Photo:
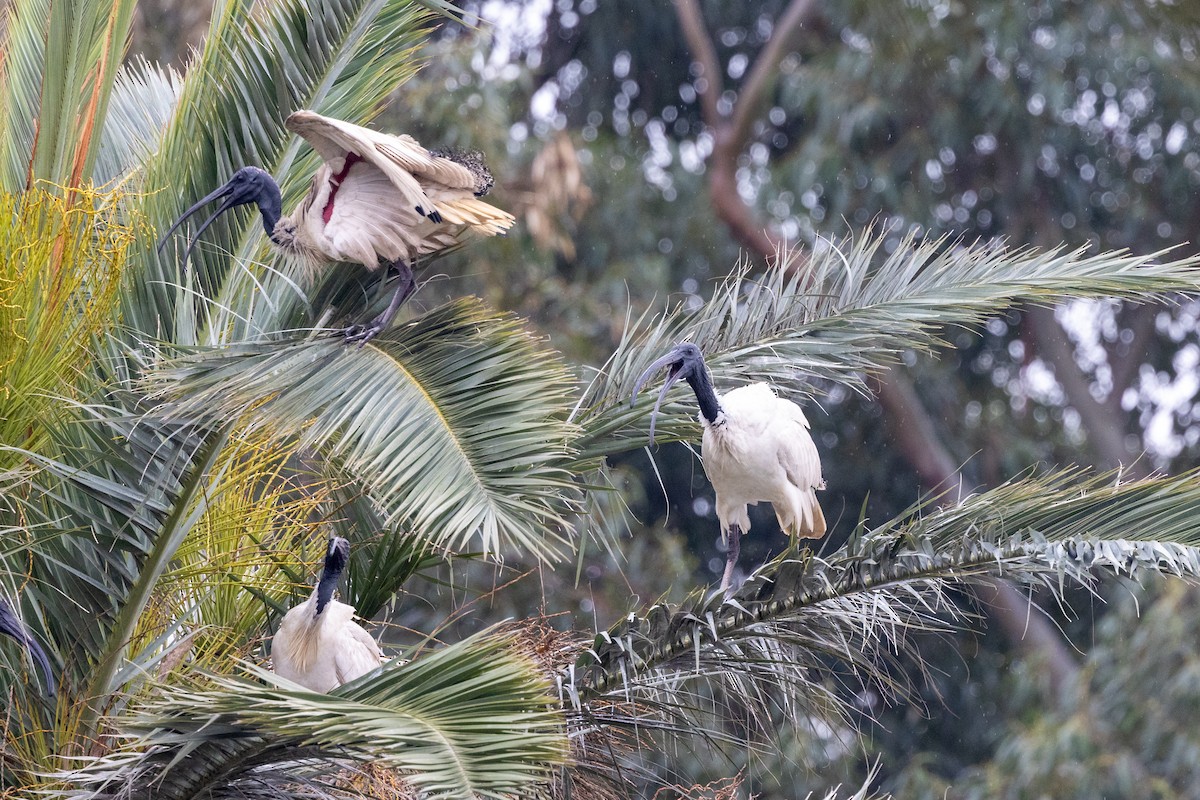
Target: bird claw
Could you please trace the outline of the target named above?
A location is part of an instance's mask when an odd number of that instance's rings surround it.
[[[357,343],[360,348],[383,331],[385,327],[385,323],[378,318],[366,324],[356,324],[348,326],[343,333],[346,344]]]

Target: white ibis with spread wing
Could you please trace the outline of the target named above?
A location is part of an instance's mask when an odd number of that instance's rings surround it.
[[[814,491],[825,488],[819,455],[809,431],[809,422],[797,404],[779,397],[764,382],[736,388],[723,395],[716,394],[699,346],[687,342],[676,345],[670,352],[650,365],[637,380],[633,393],[634,398],[651,375],[665,366],[670,370],[651,415],[651,439],[658,410],[669,389],[680,379],[686,380],[695,393],[701,411],[703,468],[715,490],[717,515],[728,544],[727,562],[721,587],[729,592],[740,548],[740,536],[751,528],[746,506],[763,501],[771,502],[782,530],[794,537],[819,538],[826,532],[826,522]]]
[[[272,641],[271,653],[274,670],[280,676],[318,692],[327,692],[378,667],[384,659],[376,640],[352,619],[356,611],[352,606],[333,600],[333,593],[349,559],[349,541],[340,537],[331,537],[321,576],[311,596],[305,601],[289,610],[282,620]]]
[[[238,205],[257,204],[264,227],[274,245],[298,257],[313,271],[331,264],[351,261],[373,269],[394,267],[400,274],[398,284],[386,310],[367,324],[346,328],[347,340],[363,343],[385,330],[414,288],[413,264],[460,247],[470,235],[491,236],[504,233],[514,222],[514,216],[479,199],[493,186],[493,178],[478,153],[439,153],[427,150],[410,136],[385,134],[306,111],[296,111],[285,122],[288,129],[306,139],[324,160],[305,198],[289,216],[282,216],[280,187],[268,173],[254,166],[240,168],[225,185],[198,201],[170,226],[158,248],[184,221],[208,203],[224,198],[219,208],[198,227],[184,255],[185,262],[200,235],[222,213]]]

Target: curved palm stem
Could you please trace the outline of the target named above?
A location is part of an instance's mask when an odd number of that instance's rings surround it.
[[[1041,587],[1060,598],[1068,586],[1092,586],[1095,570],[1133,577],[1146,570],[1200,582],[1200,486],[1196,473],[1120,484],[1111,473],[1080,480],[1078,470],[1016,480],[947,508],[932,511],[922,506],[862,534],[832,558],[784,556],[762,567],[727,601],[721,592],[697,593],[676,608],[661,604],[631,615],[597,636],[589,649],[557,676],[564,705],[595,725],[645,724],[647,717],[690,718],[713,705],[716,692],[730,699],[741,712],[768,719],[771,710],[785,709],[794,718],[830,715],[848,719],[853,715],[823,677],[843,670],[858,683],[876,686],[886,693],[905,692],[887,665],[898,658],[920,664],[912,633],[955,631],[969,617],[948,591],[954,586],[996,576]]]

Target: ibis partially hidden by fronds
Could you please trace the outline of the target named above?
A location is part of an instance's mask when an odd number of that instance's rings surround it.
[[[279,675],[314,691],[327,692],[378,667],[384,658],[374,638],[353,620],[354,607],[333,599],[333,593],[349,558],[349,542],[342,537],[331,537],[321,576],[311,596],[305,601],[289,610],[282,620],[274,637],[271,652],[274,670]]]
[[[27,630],[19,618],[5,601],[0,598],[0,633],[14,639],[25,647],[42,672],[46,695],[54,698],[56,691],[56,684],[47,655],[40,645]]]
[[[633,398],[653,373],[666,366],[670,371],[652,412],[651,438],[658,409],[670,388],[681,378],[687,381],[695,393],[701,411],[703,468],[715,490],[717,515],[728,544],[727,562],[721,587],[729,591],[740,548],[740,536],[751,528],[746,506],[764,501],[772,504],[781,528],[792,537],[819,538],[826,532],[826,522],[814,491],[825,488],[819,457],[805,415],[795,403],[777,396],[767,384],[759,383],[737,388],[720,397],[715,391],[698,345],[686,342],[676,345],[670,352],[650,365],[635,384]]]
[[[256,203],[265,229],[274,245],[299,257],[312,271],[340,262],[359,263],[372,270],[393,268],[399,272],[399,282],[386,310],[366,325],[354,325],[344,331],[349,341],[365,342],[386,328],[415,287],[413,263],[460,247],[469,235],[491,236],[504,233],[514,222],[514,216],[479,199],[495,183],[479,153],[439,153],[427,150],[410,136],[385,134],[306,111],[296,111],[285,122],[288,129],[306,139],[324,160],[305,198],[289,216],[281,216],[282,197],[276,181],[264,170],[252,166],[240,168],[227,183],[200,200],[171,225],[159,246],[189,217],[211,201],[225,198],[215,212],[199,226],[185,253],[185,262],[201,233],[223,212],[240,205]]]

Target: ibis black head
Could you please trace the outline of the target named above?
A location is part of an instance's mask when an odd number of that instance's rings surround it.
[[[56,686],[52,670],[47,655],[40,645],[26,629],[21,621],[4,600],[0,599],[0,633],[10,637],[25,646],[42,671],[47,697],[54,697],[56,692]]]
[[[637,395],[650,376],[663,367],[668,367],[667,378],[656,401],[651,417],[650,437],[653,442],[655,425],[660,406],[671,387],[681,379],[687,380],[696,392],[701,402],[702,411],[708,416],[702,387],[707,387],[707,393],[711,395],[714,407],[713,418],[715,418],[715,394],[713,394],[701,350],[695,343],[684,342],[677,345],[669,352],[652,363],[641,375],[635,384],[630,403],[636,400]]]
[[[321,577],[318,583],[317,590],[316,615],[320,615],[328,604],[331,599],[339,579],[349,560],[350,548],[349,542],[344,537],[330,537]]]
[[[270,235],[281,216],[282,201],[279,187],[273,178],[265,171],[256,167],[243,167],[236,172],[227,183],[200,200],[188,209],[174,222],[160,241],[157,248],[161,251],[170,235],[186,220],[210,202],[223,198],[223,202],[197,229],[189,243],[184,256],[185,264],[200,235],[223,213],[236,206],[254,203],[258,205],[266,232]]]

